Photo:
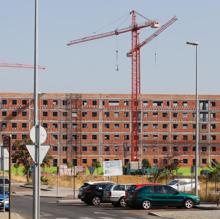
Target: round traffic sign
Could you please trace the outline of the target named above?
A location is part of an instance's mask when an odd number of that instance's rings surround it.
[[[46,128],[44,128],[41,126],[39,126],[39,144],[41,144],[45,142],[47,138],[47,133],[45,129]],[[35,130],[35,126],[33,126],[30,131],[30,137],[33,142],[36,143],[36,139],[35,132],[36,132]]]

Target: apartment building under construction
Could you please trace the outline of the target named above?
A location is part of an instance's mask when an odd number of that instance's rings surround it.
[[[52,157],[52,164],[55,166],[70,163],[74,165],[90,165],[94,161],[99,161],[121,159],[125,165],[131,160],[131,96],[128,94],[81,94],[59,93],[39,93],[39,117],[40,123],[47,131],[48,136],[46,144],[51,145],[49,153]],[[148,159],[151,164],[164,165],[170,158],[180,162],[184,166],[192,166],[194,161],[195,147],[196,120],[195,95],[154,95],[146,94],[139,97],[139,132],[138,155],[138,160]],[[199,95],[199,144],[200,166],[206,166],[216,162],[220,162],[220,95]],[[34,113],[33,94],[29,93],[0,93],[0,120],[1,134],[11,134],[12,142],[19,140],[29,138],[29,131],[33,125]]]

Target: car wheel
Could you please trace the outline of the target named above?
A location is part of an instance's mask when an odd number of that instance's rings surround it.
[[[92,204],[95,206],[96,206],[100,205],[101,201],[101,198],[97,196],[94,196],[92,200]]]
[[[193,201],[190,199],[186,199],[184,203],[185,208],[190,209],[193,207]]]
[[[142,208],[145,210],[147,210],[151,208],[151,202],[148,200],[144,200],[142,203]]]
[[[119,204],[121,207],[126,207],[126,205],[125,198],[123,196],[121,199],[120,197]]]

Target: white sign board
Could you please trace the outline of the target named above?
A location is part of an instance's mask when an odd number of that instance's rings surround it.
[[[41,165],[50,147],[49,145],[41,145],[40,147],[39,162]],[[31,156],[33,161],[35,161],[35,145],[26,145],[26,147],[28,151]]]
[[[105,161],[103,162],[103,166],[104,176],[116,176],[123,175],[122,166],[122,161],[120,160],[115,160],[111,161]]]
[[[0,170],[9,170],[9,154],[7,149],[2,147],[1,145],[0,150]]]
[[[47,133],[45,129],[46,128],[44,128],[41,126],[39,126],[39,144],[42,144],[46,141],[47,137]],[[36,143],[36,140],[35,133],[36,135],[35,130],[35,126],[33,126],[30,131],[30,137],[33,143]]]
[[[130,164],[130,169],[135,170],[140,169],[141,165],[140,165],[139,161],[131,161]]]

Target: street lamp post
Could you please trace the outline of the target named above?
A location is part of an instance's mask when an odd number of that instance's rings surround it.
[[[198,42],[186,42],[186,44],[193,46],[196,48],[195,67],[195,95],[196,101],[195,99],[196,105],[196,139],[195,156],[195,194],[198,195],[198,176],[199,158],[199,108],[198,91],[198,80],[197,63],[197,52]]]

